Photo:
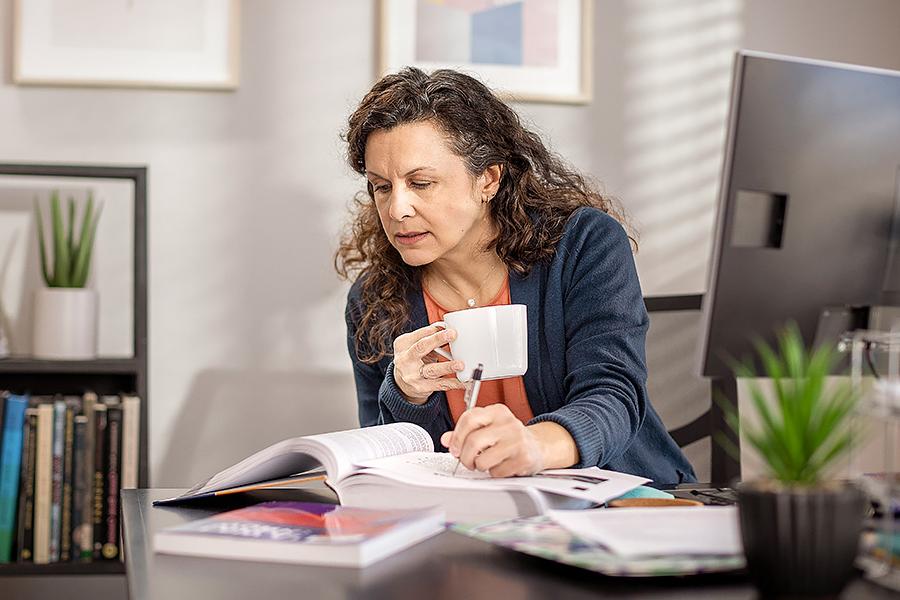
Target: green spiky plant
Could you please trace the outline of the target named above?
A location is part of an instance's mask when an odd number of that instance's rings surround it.
[[[758,427],[751,425],[747,419],[739,420],[734,410],[729,407],[725,408],[727,422],[734,431],[741,431],[742,436],[760,456],[773,479],[789,487],[811,487],[826,481],[829,469],[852,449],[856,439],[850,419],[859,395],[849,381],[842,381],[832,386],[826,386],[828,376],[841,357],[835,348],[823,345],[808,353],[798,327],[792,323],[778,333],[776,349],[759,340],[755,345],[763,367],[763,375],[773,381],[775,397],[772,401],[755,379],[757,375],[751,362],[733,363],[732,368],[737,378],[750,378],[749,388],[753,406],[760,418]],[[720,434],[718,442],[732,455],[738,455],[737,447],[726,437]]]
[[[97,209],[95,214],[93,196],[92,192],[88,192],[88,197],[84,208],[80,231],[76,233],[76,206],[73,198],[68,198],[68,220],[64,223],[58,191],[52,191],[50,200],[53,258],[52,264],[49,263],[46,250],[42,214],[39,201],[35,198],[36,222],[43,278],[49,288],[84,288],[89,275],[95,234],[101,210]]]

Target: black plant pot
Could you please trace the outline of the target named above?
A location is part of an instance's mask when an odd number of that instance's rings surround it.
[[[738,485],[738,500],[743,543],[751,580],[764,595],[778,597],[820,597],[837,596],[853,573],[853,564],[857,553],[866,500],[860,489],[853,485],[809,489],[779,488],[771,484],[750,482]]]

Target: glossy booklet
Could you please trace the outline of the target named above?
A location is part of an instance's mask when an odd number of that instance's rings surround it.
[[[624,556],[615,552],[606,546],[567,529],[548,516],[537,516],[490,523],[456,523],[451,530],[497,545],[534,556],[597,572],[607,576],[632,577],[680,576],[733,571],[744,568],[745,562],[743,554],[681,554],[638,556]],[[615,514],[634,509],[599,509]]]
[[[492,478],[487,474],[462,467],[453,475],[457,460],[447,453],[435,452],[430,435],[416,424],[395,423],[386,425],[289,439],[270,446],[198,484],[181,496],[154,503],[158,505],[187,503],[237,491],[292,485],[312,478],[327,477],[326,483],[337,493],[342,505],[376,509],[441,507],[450,521],[493,520],[543,514],[550,509],[586,508],[619,496],[648,481],[643,478],[595,468],[546,470],[529,477]]]
[[[287,502],[268,502],[219,514],[160,531],[154,538],[154,550],[159,553],[243,560],[363,567],[418,543],[444,530],[444,515],[438,510],[370,510],[319,503]]]

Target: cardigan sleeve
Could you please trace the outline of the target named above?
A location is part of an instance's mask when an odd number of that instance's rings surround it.
[[[443,433],[441,429],[440,409],[443,396],[442,392],[433,393],[424,404],[419,405],[411,403],[404,398],[393,377],[393,360],[383,368],[380,363],[368,364],[362,361],[357,352],[355,339],[360,310],[353,286],[349,295],[345,312],[348,352],[351,358],[357,395],[359,420],[361,427],[398,422],[408,422],[420,425],[431,433],[433,438]]]
[[[591,208],[574,214],[567,231],[560,243],[556,262],[562,298],[566,369],[564,384],[565,401],[561,408],[535,417],[531,422],[552,421],[566,427],[576,443],[580,459],[576,467],[605,465],[624,453],[637,435],[647,410],[645,340],[649,323],[628,237],[622,227],[607,215]]]

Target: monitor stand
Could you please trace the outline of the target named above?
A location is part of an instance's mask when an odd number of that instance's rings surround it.
[[[710,413],[711,450],[710,477],[712,483],[721,486],[733,486],[741,477],[740,457],[732,455],[720,441],[720,436],[725,436],[739,453],[740,447],[739,435],[729,425],[726,419],[727,410],[737,413],[738,400],[737,395],[737,383],[735,377],[715,377],[710,379],[711,402]]]

